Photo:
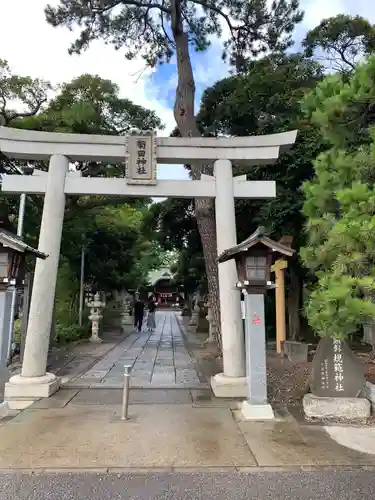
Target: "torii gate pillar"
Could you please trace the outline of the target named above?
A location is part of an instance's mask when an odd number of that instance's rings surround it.
[[[219,278],[220,310],[223,359],[223,372],[211,378],[212,389],[216,397],[246,397],[247,388],[246,381],[245,344],[241,313],[240,291],[235,289],[235,284],[238,280],[235,262],[232,260],[218,266]],[[233,184],[232,163],[228,160],[216,160],[215,165],[216,195],[215,202],[217,247],[218,255],[237,244],[234,197],[233,188],[229,189]]]

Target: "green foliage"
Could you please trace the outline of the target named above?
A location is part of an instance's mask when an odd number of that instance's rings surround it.
[[[198,118],[198,122],[204,135],[216,136],[221,134],[240,135],[268,134],[280,131],[285,131],[296,125],[296,118],[300,116],[300,106],[299,102],[307,90],[311,90],[322,77],[322,67],[316,62],[308,59],[299,53],[290,55],[274,54],[249,63],[243,74],[221,80],[204,92]]]
[[[292,45],[292,34],[295,24],[302,20],[303,14],[298,8],[299,0],[274,0],[270,6],[266,0],[223,0],[219,2],[208,0],[172,0],[168,2],[161,2],[157,0],[135,2],[131,0],[62,0],[57,7],[48,5],[45,10],[47,22],[53,26],[78,26],[80,35],[70,48],[70,53],[81,53],[93,40],[101,38],[110,43],[117,49],[124,48],[128,59],[141,55],[149,66],[170,61],[175,49],[176,38],[186,29],[190,45],[197,51],[205,51],[210,44],[211,35],[223,36],[222,22],[226,25],[226,30],[229,34],[223,45],[223,57],[228,58],[235,69],[240,70],[247,58],[269,50],[281,52]]]
[[[7,126],[14,120],[18,118],[23,118],[35,115],[39,112],[47,101],[48,94],[51,89],[51,85],[43,80],[11,74],[12,73],[7,61],[0,59],[0,125]],[[12,107],[18,104],[26,108],[25,111],[20,112]]]
[[[320,130],[322,136],[327,140],[329,144],[339,149],[356,150],[361,144],[370,144],[371,140],[370,126],[375,125],[375,112],[374,108],[375,96],[375,60],[372,56],[367,64],[359,66],[351,76],[348,82],[344,84],[339,75],[328,76],[305,100],[303,106],[307,118],[311,120]]]
[[[346,83],[337,77],[327,77],[305,100],[304,109],[332,147],[319,156],[314,163],[315,177],[304,185],[305,196],[304,213],[307,218],[307,246],[300,252],[304,263],[316,274],[318,281],[306,305],[306,312],[310,325],[322,336],[326,335],[335,338],[343,338],[356,331],[357,327],[375,316],[375,305],[372,300],[375,294],[375,196],[373,191],[375,155],[374,132],[371,111],[375,98],[373,85],[375,65],[375,58],[371,58],[368,63],[358,68]]]
[[[169,251],[176,250],[177,254],[171,269],[175,274],[174,281],[176,286],[183,286],[187,294],[194,292],[199,287],[207,288],[206,281],[205,266],[201,242],[198,231],[197,224],[194,212],[194,205],[192,200],[186,199],[168,199],[163,202],[155,204],[151,206],[146,217],[148,227],[153,231],[163,249]]]
[[[319,284],[311,294],[306,307],[306,311],[311,327],[322,337],[327,337],[335,339],[345,339],[351,334],[355,333],[358,328],[371,318],[375,320],[375,305],[370,298],[363,298],[363,291],[371,292],[375,292],[375,277],[367,277],[357,278],[350,276],[327,273],[326,275],[319,275]]]
[[[143,231],[148,199],[130,200],[124,206],[124,198],[84,197],[68,197],[65,213],[60,263],[56,294],[56,318],[55,335],[58,342],[72,341],[88,334],[89,328],[87,320],[83,329],[77,325],[81,252],[82,244],[86,247],[85,280],[96,283],[100,289],[109,292],[123,288],[133,288],[147,281],[148,272],[160,264],[162,257],[161,247]],[[59,86],[57,96],[47,102],[49,83],[13,75],[5,61],[0,61],[0,117],[5,125],[22,128],[55,132],[120,135],[128,132],[130,128],[153,129],[162,129],[162,123],[155,113],[120,97],[118,85],[94,75],[83,75]],[[24,228],[27,241],[37,247],[40,220],[43,206],[43,197],[28,196]],[[124,164],[114,165],[92,162],[76,162],[75,167],[81,171],[83,176],[101,176],[124,177]],[[14,231],[16,226],[19,198],[0,195],[0,225]],[[3,170],[22,166],[22,162],[9,160],[1,155],[0,160]],[[26,111],[18,114],[10,108],[14,103],[21,104]],[[39,169],[47,170],[47,165],[42,162],[34,162]],[[31,270],[35,263],[31,262]]]
[[[296,144],[291,150],[281,156],[274,166],[254,166],[250,169],[236,168],[238,174],[246,173],[249,180],[273,180],[277,182],[277,198],[269,200],[236,200],[236,213],[239,241],[243,240],[260,225],[266,225],[270,234],[276,238],[286,234],[294,236],[297,248],[303,241],[302,227],[303,219],[301,212],[303,197],[301,190],[302,182],[311,177],[313,172],[312,161],[322,146],[316,131],[300,112],[300,101],[304,96],[322,77],[322,70],[319,64],[306,58],[301,54],[287,55],[272,55],[251,63],[246,73],[219,81],[216,85],[205,91],[198,119],[202,131],[207,135],[256,135],[283,132],[296,128],[298,132]]]
[[[77,212],[77,217],[70,218],[65,222],[62,245],[62,252],[67,258],[77,280],[80,276],[81,246],[85,246],[85,280],[96,284],[99,289],[107,292],[136,287],[147,280],[147,273],[160,264],[161,250],[155,241],[145,239],[143,229],[143,215],[146,210],[141,211],[136,208],[124,204],[120,207],[105,206],[91,211],[89,218],[85,212]]]
[[[318,26],[308,32],[302,44],[308,57],[316,56],[328,62],[335,71],[344,72],[353,71],[362,57],[370,55],[375,49],[375,26],[361,16],[352,16],[344,14],[340,14],[336,16],[322,20]]]
[[[46,105],[49,93],[52,89],[50,84],[40,79],[36,79],[26,76],[22,76],[12,73],[11,69],[7,61],[0,59],[0,125],[5,126],[14,126],[21,120],[25,120],[34,115],[42,111]],[[19,197],[0,194],[0,226],[13,232],[17,225],[17,217],[19,201]],[[17,171],[25,163],[18,160],[10,159],[0,152],[0,172],[13,173]],[[37,198],[34,204],[28,206],[28,219],[25,224],[25,229],[38,227],[38,220],[37,216],[38,208],[43,206],[42,205]]]
[[[38,130],[84,134],[124,135],[132,128],[138,128],[143,130],[156,129],[162,129],[163,125],[154,112],[135,104],[128,99],[120,97],[118,85],[97,75],[83,74],[70,82],[60,85],[58,95],[49,102],[44,112],[28,120],[23,120],[17,123],[22,128],[30,128]]]
[[[66,344],[80,340],[85,338],[89,338],[90,334],[89,325],[80,326],[76,323],[68,323],[57,321],[55,327],[55,339],[54,339],[57,344]]]
[[[14,323],[13,338],[13,342],[18,345],[20,345],[21,341],[21,328],[22,324],[21,319],[17,319]]]

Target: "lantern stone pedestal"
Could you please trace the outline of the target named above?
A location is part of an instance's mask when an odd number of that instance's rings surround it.
[[[97,291],[92,301],[87,301],[87,305],[90,309],[90,314],[88,318],[92,324],[91,330],[92,328],[92,334],[89,342],[96,343],[102,343],[103,341],[99,336],[99,329],[100,321],[103,317],[101,312],[104,308],[106,304],[105,302],[100,300],[100,295]]]
[[[123,301],[123,309],[121,321],[122,326],[123,330],[126,326],[129,326],[133,324],[132,318],[129,313],[130,306],[130,302],[128,298],[129,297],[125,297]]]
[[[10,319],[12,300],[12,292],[8,290],[0,290],[0,366],[6,366],[7,362],[8,349],[10,332]]]
[[[258,294],[249,294],[244,289],[245,313],[246,365],[247,371],[248,399],[242,403],[241,410],[243,417],[247,420],[267,420],[275,418],[271,405],[267,402],[267,380],[266,357],[265,315],[264,310],[264,295],[260,293]]]
[[[206,316],[206,318],[209,324],[209,334],[207,338],[204,343],[206,344],[213,343],[215,342],[214,331],[215,333],[216,329],[214,322],[213,324],[213,317],[212,312],[210,307],[208,307],[208,312]]]
[[[192,315],[190,320],[188,324],[188,328],[191,329],[195,329],[198,327],[199,317],[200,308],[199,307],[198,302],[196,302],[192,312]]]

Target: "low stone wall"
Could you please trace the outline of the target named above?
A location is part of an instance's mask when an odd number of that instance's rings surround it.
[[[365,384],[365,386],[362,392],[362,395],[367,398],[370,402],[372,407],[372,411],[375,412],[375,385],[367,381]]]

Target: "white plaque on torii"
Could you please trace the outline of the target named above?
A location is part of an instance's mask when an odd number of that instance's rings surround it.
[[[153,131],[146,131],[141,133],[137,131],[126,137],[125,148],[125,173],[126,183],[130,185],[156,185],[157,183],[156,177],[157,171],[157,148],[156,137]]]

